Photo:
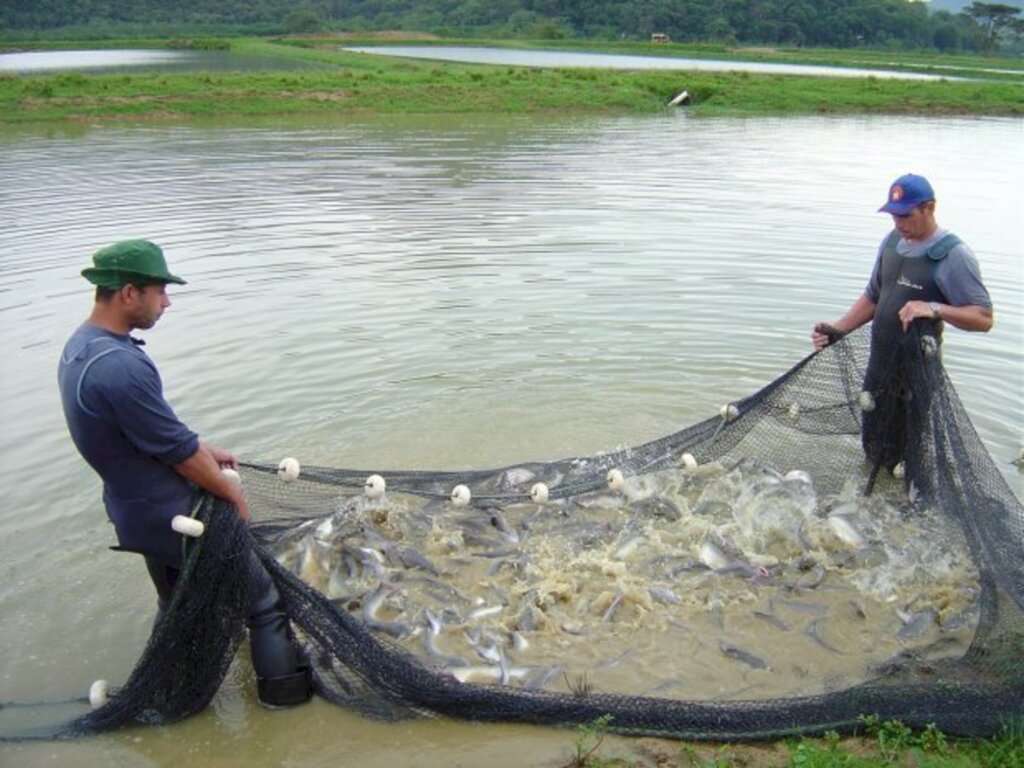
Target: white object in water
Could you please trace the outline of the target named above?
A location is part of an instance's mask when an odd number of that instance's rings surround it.
[[[622,472],[618,469],[612,469],[607,473],[606,480],[608,488],[613,491],[620,491],[624,486],[624,477]]]
[[[378,474],[372,474],[366,478],[364,485],[364,490],[365,494],[368,498],[375,499],[381,498],[384,494],[386,489],[386,482],[382,476]]]
[[[536,503],[542,504],[547,502],[549,498],[549,490],[545,483],[538,482],[532,486],[530,494],[532,500]]]
[[[713,570],[718,570],[726,567],[730,564],[728,559],[718,546],[709,540],[705,540],[700,547],[698,554],[699,559],[709,568]]]
[[[109,685],[107,681],[102,679],[98,679],[91,684],[88,695],[89,702],[92,709],[97,709],[106,704],[109,698]]]
[[[463,507],[468,505],[471,499],[471,491],[466,485],[460,484],[454,487],[451,492],[451,502],[457,507]]]
[[[792,470],[784,475],[784,480],[802,482],[809,485],[813,484],[810,474],[802,470]]]
[[[870,412],[874,410],[876,404],[873,395],[868,391],[862,391],[859,395],[858,399],[861,410],[865,412]]]
[[[241,477],[237,471],[229,467],[226,467],[221,469],[222,474],[234,483],[237,487],[241,487]]]
[[[893,468],[892,473],[893,477],[897,479],[903,479],[905,476],[905,464],[901,461]]]
[[[203,535],[205,528],[204,524],[200,521],[184,515],[177,515],[172,518],[171,526],[174,531],[185,536],[196,538]]]
[[[683,90],[677,95],[669,102],[669,106],[677,106],[683,104],[689,103],[690,99],[690,96],[687,90]]]
[[[721,418],[726,422],[730,422],[739,417],[739,411],[736,405],[731,403],[727,404],[722,406],[720,410]]]
[[[297,459],[290,457],[285,457],[279,464],[277,473],[280,479],[289,482],[296,480],[300,474],[300,465]]]
[[[681,455],[681,464],[684,468],[689,469],[693,469],[697,467],[698,463],[695,457],[691,453],[687,452]]]
[[[864,546],[865,540],[863,536],[852,523],[849,519],[840,514],[830,515],[828,521],[829,526],[834,534],[843,542],[849,546],[857,548]]]

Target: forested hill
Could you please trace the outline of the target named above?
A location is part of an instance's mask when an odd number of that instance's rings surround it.
[[[929,3],[910,0],[310,0],[301,3],[294,0],[0,0],[0,34],[9,37],[22,31],[40,33],[64,30],[74,37],[89,33],[99,36],[134,34],[275,34],[286,32],[401,30],[437,33],[448,36],[511,38],[591,38],[611,40],[648,40],[655,32],[681,42],[704,41],[840,47],[864,45],[959,50],[986,47],[983,27],[965,16],[942,11],[929,13]],[[932,0],[932,3],[957,3],[961,0]]]

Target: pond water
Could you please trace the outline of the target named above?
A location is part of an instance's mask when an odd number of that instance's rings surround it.
[[[171,291],[173,306],[144,338],[178,414],[208,439],[254,461],[296,456],[305,463],[350,467],[465,470],[588,454],[643,442],[714,415],[722,403],[752,393],[807,355],[813,322],[837,318],[860,293],[890,220],[876,211],[892,178],[909,170],[929,176],[937,189],[939,219],[974,247],[996,307],[997,327],[986,336],[948,330],[944,361],[983,441],[1018,497],[1024,497],[1024,476],[1012,463],[1024,439],[1024,275],[1020,168],[1024,166],[1024,122],[1009,119],[817,118],[699,120],[679,114],[652,118],[547,119],[467,116],[225,124],[26,127],[0,133],[0,323],[0,416],[3,420],[0,519],[0,681],[3,701],[81,696],[96,678],[124,681],[145,644],[155,604],[140,558],[108,552],[114,539],[101,507],[98,481],[70,446],[55,387],[56,362],[65,339],[91,309],[91,290],[78,274],[96,248],[125,237],[148,237],[164,245],[172,269],[190,282]],[[515,726],[479,726],[430,720],[398,724],[372,723],[320,701],[290,712],[266,712],[256,705],[249,665],[237,663],[209,711],[173,727],[125,732],[76,744],[0,746],[2,760],[22,765],[169,764],[180,762],[333,765],[343,753],[368,766],[561,765],[573,754],[574,732]]]
[[[644,70],[651,69],[749,72],[763,74],[844,77],[861,77],[870,76],[886,79],[935,80],[943,77],[929,74],[891,70],[778,63],[660,56],[630,55],[578,52],[529,50],[464,46],[445,46],[384,45],[380,46],[346,47],[343,50],[372,54],[423,59],[514,66],[549,67],[583,67],[587,68]],[[944,79],[961,79],[953,76]]]
[[[49,74],[61,72],[109,72],[126,73],[149,72],[234,71],[288,71],[298,69],[321,68],[321,64],[282,57],[241,54],[228,51],[200,51],[157,49],[97,49],[91,50],[40,51],[30,52],[0,53],[0,74]]]

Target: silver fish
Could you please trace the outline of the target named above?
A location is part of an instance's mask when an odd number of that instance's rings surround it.
[[[658,586],[653,586],[648,588],[649,593],[653,599],[666,605],[675,605],[680,603],[680,599],[670,588]]]
[[[719,650],[727,657],[741,662],[755,669],[761,669],[770,670],[771,668],[768,663],[761,658],[725,642],[719,642]]]
[[[804,633],[814,640],[820,646],[826,650],[836,654],[843,654],[841,651],[824,640],[821,633],[821,624],[825,618],[819,618],[810,623],[804,631]]]
[[[388,584],[382,584],[363,604],[361,613],[364,624],[372,629],[384,632],[396,638],[400,638],[410,634],[410,627],[399,622],[383,621],[378,618],[377,614],[386,598],[396,591],[395,586]]]

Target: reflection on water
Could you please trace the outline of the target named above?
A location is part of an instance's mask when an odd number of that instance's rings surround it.
[[[124,73],[142,72],[251,71],[267,70],[276,71],[315,68],[323,65],[284,57],[280,58],[234,53],[227,51],[194,51],[159,49],[97,49],[82,50],[0,53],[0,73],[15,74],[37,74],[79,71],[100,71]]]
[[[538,121],[530,118],[437,117],[218,125],[16,128],[0,136],[0,334],[2,443],[0,527],[0,644],[8,650],[0,664],[5,699],[59,698],[86,691],[94,679],[124,680],[145,641],[156,604],[140,558],[106,551],[114,537],[100,507],[98,482],[73,451],[62,421],[54,378],[60,347],[92,303],[79,272],[95,249],[124,237],[148,236],[164,245],[172,268],[190,283],[171,292],[173,305],[145,339],[177,412],[204,436],[255,461],[295,455],[304,462],[336,466],[443,469],[479,468],[593,453],[649,440],[717,413],[720,405],[758,389],[808,353],[812,323],[838,317],[861,291],[889,220],[875,212],[891,179],[909,170],[929,176],[938,190],[939,219],[974,247],[997,309],[997,325],[987,336],[948,331],[944,359],[982,439],[1018,496],[1024,495],[1024,477],[1012,464],[1024,435],[1021,253],[1019,169],[1024,163],[1021,121],[888,118],[701,120],[676,117]],[[433,721],[401,725],[372,724],[319,702],[296,713],[266,713],[255,706],[251,673],[242,661],[213,709],[166,732],[137,731],[67,747],[17,753],[32,765],[59,751],[63,765],[248,758],[318,766],[356,748],[367,765],[552,764],[571,742],[571,734],[526,728],[476,727]],[[727,638],[735,647],[768,661],[771,649],[751,644],[754,628],[775,631],[754,615]],[[745,666],[712,645],[709,652],[736,673]],[[495,744],[516,737],[515,759]],[[679,647],[698,649],[682,632]],[[838,641],[822,623],[824,642]]]

